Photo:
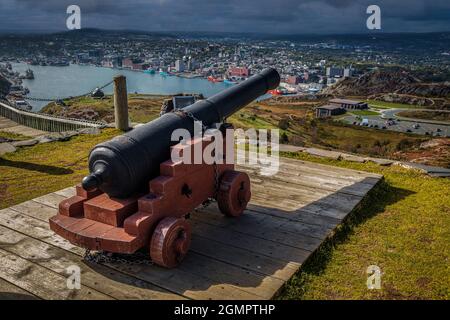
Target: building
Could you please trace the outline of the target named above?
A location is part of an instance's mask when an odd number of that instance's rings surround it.
[[[196,68],[196,62],[194,58],[189,57],[189,59],[187,61],[187,70],[190,71],[194,71]]]
[[[122,57],[118,56],[116,56],[112,58],[112,64],[113,68],[121,68],[122,66]]]
[[[195,103],[195,97],[193,96],[175,96],[172,98],[173,108],[174,109],[182,109],[186,107]]]
[[[352,77],[353,73],[353,69],[349,68],[344,68],[336,67],[332,66],[334,67],[328,67],[326,70],[326,75],[328,78],[332,78],[339,77],[337,78],[344,77]]]
[[[240,77],[245,77],[245,78],[250,76],[250,71],[248,68],[244,67],[230,67],[228,70],[228,74],[229,76]]]
[[[347,99],[343,99],[335,98],[337,99],[332,99],[328,102],[332,105],[338,106],[346,110],[359,110],[368,109],[368,105],[366,102]]]
[[[323,118],[330,117],[334,115],[338,115],[343,114],[347,111],[345,109],[337,105],[325,105],[323,106],[317,107],[315,110],[315,114],[316,118]]]
[[[129,58],[126,58],[122,60],[122,66],[123,68],[127,68],[132,69],[133,65],[133,59]]]
[[[102,67],[110,68],[113,68],[113,63],[111,59],[105,59],[104,61],[103,59],[101,63]]]
[[[301,82],[301,78],[297,76],[287,76],[286,81],[286,83],[293,85],[296,85],[300,83]]]
[[[178,60],[175,61],[175,68],[176,72],[184,72],[185,68],[185,65],[183,60],[178,59]]]

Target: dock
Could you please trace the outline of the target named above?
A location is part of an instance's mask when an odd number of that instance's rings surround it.
[[[306,260],[332,233],[335,228],[355,209],[370,190],[382,179],[381,175],[289,159],[281,158],[279,172],[273,176],[261,176],[257,169],[242,165],[237,169],[249,173],[252,183],[252,200],[241,218],[235,219],[223,217],[214,203],[191,214],[191,222],[193,229],[191,250],[178,268],[166,269],[140,261],[105,261],[97,263],[83,260],[84,249],[75,246],[53,233],[49,228],[48,219],[56,213],[59,202],[75,193],[74,187],[69,188],[45,195],[0,211],[0,299],[235,299],[272,299],[278,294],[285,284],[301,267]],[[81,289],[71,289],[67,288],[67,267],[78,266],[81,271]]]

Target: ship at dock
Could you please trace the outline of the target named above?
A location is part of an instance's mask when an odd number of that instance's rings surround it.
[[[215,83],[219,82],[223,82],[224,80],[221,78],[217,78],[212,76],[208,76],[207,79],[209,81]]]
[[[34,75],[33,71],[31,69],[27,69],[25,73],[25,74],[20,76],[21,79],[33,80],[35,78]]]

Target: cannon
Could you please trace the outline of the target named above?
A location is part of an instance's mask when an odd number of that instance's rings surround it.
[[[89,173],[76,188],[76,195],[62,201],[59,205],[58,214],[49,219],[50,228],[57,234],[74,244],[89,250],[98,250],[115,253],[131,254],[148,247],[151,260],[158,265],[171,268],[177,266],[187,254],[191,239],[191,228],[187,218],[192,211],[210,199],[216,199],[221,212],[230,217],[238,217],[243,213],[251,197],[250,180],[247,174],[234,170],[234,163],[221,162],[207,163],[202,159],[201,163],[185,162],[171,159],[171,154],[175,151],[179,154],[189,154],[188,158],[193,157],[193,150],[204,150],[211,142],[211,138],[194,136],[195,121],[201,121],[204,128],[219,128],[225,140],[230,124],[225,123],[225,119],[268,91],[277,87],[281,78],[275,69],[269,68],[256,75],[205,100],[201,100],[181,110],[164,114],[159,118],[96,146],[91,151],[89,157]],[[194,138],[181,142],[172,141],[172,131],[180,128],[186,129]],[[223,158],[227,158],[224,147]]]

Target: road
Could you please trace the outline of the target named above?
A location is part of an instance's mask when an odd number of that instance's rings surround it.
[[[400,112],[404,111],[408,111],[410,110],[400,109],[388,109],[384,110],[381,110],[381,117],[385,119],[393,118],[402,120],[407,121],[413,121],[421,123],[425,123],[441,125],[450,126],[450,122],[446,121],[431,120],[425,119],[415,119],[403,117],[396,115]],[[442,110],[420,109],[414,109],[413,111],[437,112],[443,112],[450,113],[450,110]]]
[[[352,124],[356,122],[358,125],[361,121],[360,118],[368,120],[368,125],[374,127],[376,124],[380,130],[387,130],[402,132],[406,132],[409,130],[413,133],[423,135],[429,135],[446,137],[450,137],[450,124],[438,124],[425,122],[428,120],[423,120],[417,119],[420,121],[402,120],[406,118],[398,118],[394,115],[402,109],[389,109],[387,110],[383,110],[383,113],[379,115],[373,115],[357,117],[356,115],[348,114],[340,119],[344,121],[344,122]],[[389,126],[386,121],[390,118],[395,119],[395,124]],[[417,129],[414,125],[418,125]],[[386,129],[381,128],[386,127]]]

